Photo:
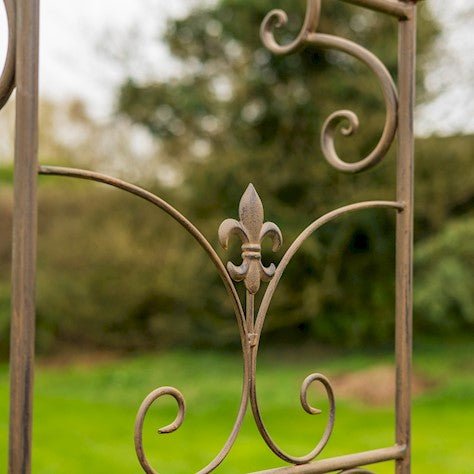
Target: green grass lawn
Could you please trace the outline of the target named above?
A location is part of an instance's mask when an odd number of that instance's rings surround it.
[[[145,426],[145,448],[158,472],[181,473],[195,472],[209,462],[220,449],[230,431],[238,405],[240,389],[240,359],[238,354],[215,352],[188,352],[182,351],[155,356],[144,356],[100,364],[95,367],[77,365],[65,368],[39,367],[36,375],[33,473],[38,474],[61,474],[140,473],[133,449],[133,427],[136,410],[146,394],[160,385],[174,385],[184,393],[189,408],[184,425],[174,434],[157,436],[156,428],[167,424],[175,417],[175,401],[162,399],[153,409]],[[414,474],[440,473],[469,474],[474,473],[474,385],[472,347],[466,344],[447,344],[443,346],[426,346],[416,352],[416,372],[432,382],[433,387],[415,399],[413,418],[414,442]],[[326,420],[323,415],[312,417],[304,413],[299,405],[299,387],[302,380],[309,373],[316,371],[335,377],[342,373],[363,370],[376,364],[389,363],[391,358],[382,354],[319,354],[315,351],[305,350],[297,354],[273,351],[263,354],[259,368],[259,388],[263,415],[274,438],[287,451],[296,455],[304,454],[320,437]],[[390,406],[375,407],[350,398],[338,399],[335,431],[322,457],[332,456],[393,445],[393,411]],[[241,473],[278,466],[282,464],[265,446],[254,427],[251,417],[247,417],[236,446],[218,472]],[[6,466],[8,397],[8,376],[5,364],[0,370],[0,465]],[[387,463],[372,467],[373,471],[380,474],[393,472],[393,464]],[[313,404],[325,408],[322,395],[315,392]]]

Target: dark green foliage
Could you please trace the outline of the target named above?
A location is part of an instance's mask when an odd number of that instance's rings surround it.
[[[474,215],[467,219],[454,220],[447,225],[443,231],[429,238],[418,246],[415,257],[415,267],[417,271],[416,290],[415,294],[416,322],[418,327],[432,331],[447,330],[451,332],[472,329],[474,324]]]
[[[349,107],[358,113],[362,125],[356,137],[338,140],[338,152],[349,161],[357,160],[374,148],[383,127],[385,109],[376,80],[362,65],[342,55],[308,49],[287,58],[274,58],[259,44],[258,29],[263,16],[276,5],[290,12],[289,38],[297,32],[303,17],[303,2],[222,0],[214,8],[193,11],[187,18],[170,23],[166,38],[173,54],[184,62],[187,73],[171,81],[143,84],[131,78],[123,85],[118,100],[119,112],[147,128],[160,142],[163,153],[150,176],[159,174],[163,163],[180,177],[180,186],[159,186],[150,180],[149,186],[175,205],[199,227],[217,249],[217,229],[223,218],[236,217],[239,200],[249,181],[254,184],[263,201],[267,219],[276,222],[284,234],[284,251],[312,220],[341,205],[366,199],[394,199],[395,157],[394,149],[375,170],[351,177],[331,169],[320,152],[319,132],[324,119],[335,110]],[[208,345],[239,344],[235,320],[220,279],[202,249],[178,226],[147,203],[89,184],[74,184],[41,186],[40,241],[38,291],[39,341],[42,348],[54,349],[59,341],[128,349],[157,348],[175,344]],[[266,325],[274,340],[305,336],[352,346],[385,343],[392,339],[394,320],[394,241],[395,219],[393,211],[371,210],[348,216],[325,227],[307,241],[288,268],[272,304]],[[454,230],[438,235],[452,218],[459,220],[473,209],[472,137],[418,139],[416,225],[420,247],[416,264],[420,274],[417,325],[437,332],[455,318],[454,329],[471,324],[468,279],[463,277],[469,248],[446,244]],[[396,21],[338,2],[325,2],[319,31],[346,36],[368,47],[382,58],[392,73],[396,73]],[[420,59],[426,54],[435,28],[424,16],[420,26]],[[437,299],[431,296],[452,270],[455,274],[457,289]],[[228,253],[220,251],[223,259],[239,260],[240,249],[236,240]],[[283,252],[273,255],[265,245],[264,261],[279,261]],[[3,279],[0,288],[0,306],[6,306],[7,287]],[[0,340],[6,341],[6,317],[0,323]],[[457,265],[454,269],[443,255],[452,251]],[[2,261],[8,254],[8,246],[2,249]]]
[[[41,352],[61,350],[65,344],[126,350],[155,349],[178,345],[208,346],[238,344],[237,327],[225,291],[211,263],[196,243],[173,221],[151,205],[117,191],[90,184],[52,178],[41,178],[40,195],[38,283],[38,347]],[[275,340],[306,336],[353,346],[365,341],[380,343],[390,340],[393,326],[394,220],[391,211],[365,211],[329,225],[307,242],[287,270],[270,311],[267,326]],[[415,325],[421,332],[457,331],[472,327],[472,227],[472,217],[465,221],[466,212],[472,216],[473,188],[469,173],[459,174],[468,157],[470,138],[419,140],[417,219]],[[10,188],[4,188],[1,196],[0,219],[2,240],[0,250],[3,271],[0,283],[0,338],[3,356],[7,354],[9,309],[9,240],[12,202]],[[222,218],[237,215],[237,202],[217,201],[215,215],[211,212],[213,191],[211,187],[198,203],[203,209],[193,211],[198,225],[217,249],[216,230]],[[286,223],[269,209],[268,216],[290,232],[284,232],[285,249],[312,217],[307,213],[300,217],[284,206]],[[189,204],[179,191],[154,190],[190,215]],[[239,259],[239,246],[235,241],[231,253],[220,252],[223,258]],[[264,203],[279,203],[269,192],[261,193]],[[275,256],[265,248],[265,258],[281,258],[282,252]],[[438,196],[435,188],[452,190]]]
[[[118,191],[92,185],[54,178],[41,178],[40,194],[37,303],[38,313],[38,350],[49,352],[59,350],[65,345],[76,345],[127,350],[161,348],[176,344],[209,344],[216,334],[220,334],[223,345],[238,339],[234,331],[231,308],[223,289],[211,298],[206,297],[207,286],[219,280],[204,253],[184,231],[157,208]],[[10,239],[4,238],[1,242],[1,260],[5,271],[0,282],[0,337],[5,356],[8,345],[9,291],[7,268],[10,254]],[[11,196],[3,191],[1,212],[2,236],[11,236]],[[159,193],[171,201],[177,201],[171,196]]]
[[[379,138],[385,113],[377,83],[370,71],[356,61],[342,54],[310,48],[285,58],[272,56],[261,44],[258,34],[260,21],[275,6],[285,9],[290,15],[288,29],[279,35],[286,42],[297,34],[304,14],[304,2],[283,1],[261,1],[221,0],[215,7],[195,10],[184,19],[170,23],[166,38],[172,53],[185,64],[189,72],[176,80],[164,83],[138,84],[131,79],[123,86],[119,103],[120,112],[149,129],[162,143],[173,164],[182,174],[186,191],[185,205],[190,215],[200,219],[210,235],[221,217],[235,214],[238,201],[248,182],[252,181],[261,195],[268,217],[280,225],[288,245],[311,220],[342,204],[373,198],[394,198],[394,153],[376,170],[354,177],[344,176],[330,168],[320,153],[319,131],[325,118],[339,108],[353,108],[361,117],[361,130],[354,138],[339,141],[340,154],[350,160],[356,160],[370,152]],[[313,336],[327,340],[342,339],[353,345],[367,341],[380,342],[388,340],[393,328],[394,213],[370,211],[344,219],[322,230],[303,247],[288,270],[275,299],[267,326],[277,332],[298,328]],[[395,20],[337,2],[326,2],[318,31],[347,37],[369,48],[378,55],[395,76],[397,59],[397,26]],[[425,16],[420,28],[420,58],[424,57],[435,29]],[[443,209],[437,207],[420,213],[427,226],[435,227]],[[192,157],[195,145],[206,142],[211,152],[204,158]],[[420,192],[429,199],[431,192],[422,186]],[[433,170],[444,184],[442,173]],[[444,219],[450,213],[445,208]]]

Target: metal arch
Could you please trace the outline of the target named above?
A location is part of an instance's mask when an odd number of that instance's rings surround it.
[[[260,309],[257,316],[256,328],[259,333],[262,331],[266,315],[277,286],[287,266],[298,250],[309,237],[321,227],[330,222],[345,214],[373,208],[391,208],[400,211],[404,210],[404,204],[400,202],[382,201],[368,201],[348,205],[330,212],[319,218],[310,225],[298,236],[282,258],[278,266],[274,277],[267,288],[261,303]]]
[[[345,162],[337,156],[334,141],[339,125],[345,121],[349,124],[341,129],[342,135],[349,135],[357,130],[358,120],[353,112],[342,110],[331,115],[323,127],[321,138],[322,151],[328,162],[339,171],[359,172],[370,168],[382,160],[395,137],[398,128],[397,195],[393,201],[370,201],[351,204],[332,211],[317,219],[304,230],[290,246],[278,265],[263,266],[261,258],[261,241],[268,237],[272,239],[275,252],[283,243],[282,233],[275,223],[265,222],[262,201],[251,184],[244,194],[239,207],[239,219],[226,219],[218,230],[219,243],[225,248],[231,235],[242,240],[242,263],[238,266],[229,261],[226,267],[210,243],[194,225],[167,202],[139,187],[106,175],[83,170],[37,165],[39,0],[4,0],[8,15],[9,41],[6,61],[0,80],[0,107],[6,103],[14,87],[18,88],[14,186],[15,192],[12,290],[10,431],[9,474],[31,474],[31,458],[32,393],[35,329],[34,285],[36,260],[36,186],[37,174],[71,177],[101,182],[133,194],[153,204],[168,214],[196,239],[214,264],[232,301],[238,324],[243,352],[243,379],[240,405],[230,436],[216,457],[198,473],[206,474],[215,470],[227,456],[236,440],[249,404],[260,434],[270,449],[279,457],[292,465],[253,474],[302,474],[309,473],[370,474],[363,466],[395,460],[397,474],[410,474],[410,383],[412,335],[413,164],[414,160],[413,116],[415,88],[416,24],[416,0],[341,0],[395,17],[399,22],[398,90],[383,63],[369,51],[348,40],[316,32],[321,11],[321,0],[307,0],[307,9],[302,29],[295,40],[286,45],[279,45],[273,35],[273,28],[283,26],[288,19],[282,10],[273,10],[263,20],[261,34],[264,44],[276,54],[289,54],[308,46],[336,49],[353,56],[368,66],[380,81],[386,108],[385,126],[378,144],[368,156],[355,163]],[[271,301],[286,267],[306,239],[325,224],[345,214],[373,208],[390,208],[397,211],[396,266],[396,446],[320,460],[314,460],[322,452],[334,429],[336,407],[335,396],[329,380],[323,374],[313,373],[303,381],[300,391],[301,406],[309,415],[319,415],[321,411],[309,404],[307,395],[310,386],[317,382],[323,385],[329,400],[329,411],[323,436],[311,452],[300,457],[287,454],[276,445],[266,428],[260,412],[256,384],[256,368],[261,335]],[[135,448],[141,467],[149,474],[156,474],[143,449],[143,424],[150,405],[163,396],[172,396],[178,404],[178,413],[174,422],[158,431],[163,434],[175,432],[184,422],[186,408],[183,394],[174,387],[161,387],[151,392],[140,405],[135,424]],[[262,281],[269,282],[259,308],[255,309],[255,295],[260,290]],[[243,282],[246,288],[245,307],[239,298],[234,282]]]
[[[118,179],[103,174],[80,169],[48,166],[39,166],[39,174],[83,179],[102,183],[120,189],[137,196],[151,203],[161,209],[187,230],[206,252],[214,264],[222,280],[233,303],[241,338],[243,353],[248,354],[248,342],[249,338],[247,321],[239,298],[233,282],[219,257],[208,241],[196,227],[178,211],[168,203],[157,196],[139,187]],[[177,430],[181,425],[184,419],[185,409],[184,397],[178,390],[172,387],[163,387],[154,391],[146,397],[137,415],[135,426],[135,447],[140,463],[147,474],[155,474],[156,472],[151,466],[145,455],[142,440],[142,434],[143,422],[149,408],[153,402],[165,395],[171,395],[178,401],[179,409],[178,420],[172,425],[173,429],[166,428],[159,430],[160,434],[167,434]],[[243,383],[241,401],[236,420],[227,441],[222,449],[214,459],[204,468],[198,472],[204,474],[211,472],[219,466],[230,451],[237,437],[247,410],[249,395],[249,358],[245,356],[243,371]]]
[[[75,168],[71,168],[50,166],[39,166],[39,174],[44,175],[50,175],[76,178],[98,182],[120,189],[137,196],[151,203],[161,209],[178,223],[195,239],[208,255],[215,266],[231,298],[242,335],[242,339],[245,339],[245,315],[236,290],[232,280],[226,270],[219,256],[205,237],[193,224],[171,205],[159,197],[148,191],[119,179],[99,173]]]
[[[315,232],[326,224],[345,214],[373,208],[391,208],[399,211],[403,209],[403,204],[397,202],[383,201],[369,201],[349,205],[328,213],[315,221],[302,232],[295,240],[284,255],[279,264],[272,279],[265,292],[256,318],[252,348],[252,367],[251,394],[250,398],[253,414],[259,430],[263,438],[272,451],[285,461],[297,464],[304,464],[316,458],[322,451],[328,442],[334,426],[335,418],[335,401],[330,381],[320,374],[316,377],[310,375],[306,380],[319,381],[325,387],[330,405],[330,412],[327,425],[324,434],[317,446],[305,456],[291,456],[280,449],[273,440],[265,426],[260,412],[257,395],[256,380],[257,357],[262,331],[269,307],[283,273],[293,257],[306,240]],[[308,386],[304,383],[301,393],[302,407],[310,414],[319,414],[319,411],[312,410],[304,402]]]

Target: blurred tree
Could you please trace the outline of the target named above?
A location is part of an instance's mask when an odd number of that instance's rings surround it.
[[[310,47],[300,53],[281,58],[272,56],[261,44],[258,33],[261,20],[271,8],[280,7],[290,13],[288,29],[279,34],[283,42],[297,35],[304,13],[304,2],[257,0],[221,0],[212,6],[192,11],[186,18],[170,22],[166,37],[172,54],[181,59],[187,72],[171,81],[142,84],[131,78],[123,85],[119,99],[119,111],[147,128],[162,144],[173,165],[183,177],[184,207],[191,216],[199,220],[210,236],[214,234],[220,218],[235,215],[239,199],[248,182],[252,181],[260,193],[269,217],[280,225],[287,242],[291,242],[311,220],[339,205],[367,198],[392,198],[394,176],[393,153],[377,170],[354,177],[344,176],[330,168],[319,151],[319,129],[328,114],[343,107],[356,111],[362,120],[360,133],[340,145],[340,154],[355,161],[369,152],[379,139],[385,112],[376,80],[367,69],[352,58],[333,51],[320,51]],[[387,339],[393,326],[393,273],[386,270],[393,267],[393,214],[372,210],[343,220],[337,225],[331,225],[306,244],[290,267],[277,296],[269,324],[273,329],[301,328],[326,339],[343,338],[354,344]],[[382,59],[395,76],[397,60],[397,21],[339,2],[325,2],[318,31],[344,36],[368,47]],[[420,53],[424,54],[435,32],[433,24],[425,19],[420,31]]]
[[[474,215],[467,219],[453,220],[439,233],[428,239],[417,247],[415,258],[415,266],[417,273],[415,300],[415,306],[420,317],[417,321],[417,325],[426,330],[437,333],[441,328],[452,333],[460,330],[466,330],[474,326],[474,233]]]
[[[237,217],[238,200],[251,180],[261,195],[268,219],[281,226],[286,247],[310,221],[335,207],[360,200],[394,197],[394,152],[375,169],[353,177],[332,170],[319,152],[319,130],[325,117],[338,108],[353,108],[362,120],[358,135],[338,142],[340,155],[355,160],[369,152],[380,136],[385,111],[375,78],[361,65],[343,55],[310,49],[286,58],[274,58],[261,46],[258,36],[259,22],[272,7],[282,6],[290,13],[290,33],[281,32],[284,40],[296,33],[303,15],[302,6],[290,1],[223,0],[209,8],[192,11],[187,18],[170,22],[166,38],[174,55],[182,60],[186,73],[168,82],[144,84],[130,78],[119,91],[119,122],[94,123],[78,102],[44,108],[41,163],[73,163],[100,169],[147,185],[197,223],[217,249],[217,227],[226,217]],[[38,349],[51,351],[65,343],[132,350],[159,348],[173,344],[228,345],[239,341],[229,302],[218,276],[206,256],[185,232],[153,207],[124,194],[87,183],[51,178],[40,178],[38,298]],[[307,241],[288,268],[271,307],[267,327],[274,339],[305,335],[351,345],[390,342],[393,328],[394,286],[394,215],[388,211],[374,210],[348,216],[324,228]],[[455,331],[472,323],[472,283],[468,277],[472,226],[462,224],[462,218],[474,212],[473,136],[417,139],[416,234],[419,241],[415,265],[419,276],[415,320],[418,328],[439,331],[450,325]],[[377,53],[396,74],[396,21],[340,3],[325,1],[320,30],[352,38]],[[8,271],[0,275],[0,343],[6,351],[8,336]],[[11,192],[4,185],[0,190],[0,234],[10,236]],[[420,55],[423,60],[436,31],[426,15],[420,17]],[[1,268],[7,268],[10,251],[8,239],[0,240]],[[143,142],[143,129],[148,130],[155,143],[145,151],[134,146]],[[240,248],[235,240],[229,254],[221,252],[223,259],[239,260]],[[11,182],[11,169],[0,168],[2,183]],[[273,256],[265,246],[265,259],[280,260],[282,253]],[[445,284],[452,276],[455,286]]]

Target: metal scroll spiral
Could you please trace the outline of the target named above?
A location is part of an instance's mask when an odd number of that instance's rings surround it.
[[[222,223],[219,232],[219,239],[222,245],[226,247],[229,236],[236,235],[242,239],[242,258],[249,263],[244,267],[247,271],[234,273],[234,281],[244,281],[247,289],[247,303],[245,312],[230,273],[226,268],[218,254],[200,231],[184,216],[175,208],[158,196],[125,181],[99,173],[80,169],[48,166],[40,166],[39,171],[41,175],[58,176],[88,180],[114,187],[136,196],[160,209],[179,224],[191,235],[207,254],[215,266],[222,280],[233,305],[241,340],[244,364],[241,401],[235,422],[227,441],[219,453],[207,466],[200,470],[198,474],[206,474],[215,470],[228,455],[238,435],[250,401],[255,420],[262,436],[272,451],[283,459],[294,464],[302,464],[310,461],[320,453],[328,441],[333,429],[335,416],[335,404],[333,391],[328,380],[322,374],[312,374],[304,380],[300,392],[301,405],[306,412],[315,416],[321,412],[309,404],[308,399],[309,388],[316,382],[323,384],[329,399],[329,418],[323,436],[313,451],[301,458],[289,456],[277,447],[270,437],[263,423],[258,404],[256,386],[256,363],[261,334],[270,304],[279,282],[286,268],[302,244],[315,232],[326,224],[346,214],[372,208],[391,208],[400,211],[404,209],[404,203],[387,201],[370,201],[351,204],[332,211],[315,220],[298,236],[285,253],[277,267],[262,267],[260,245],[263,239],[272,238],[275,251],[282,245],[282,235],[276,224],[265,222],[262,203],[254,187],[250,184],[241,200],[239,211],[240,221],[228,219]],[[161,387],[150,393],[143,402],[137,414],[135,425],[135,448],[141,466],[147,474],[156,474],[146,456],[143,445],[143,426],[148,411],[154,402],[166,396],[174,397],[178,405],[178,413],[174,422],[158,430],[160,434],[172,433],[182,426],[184,421],[186,408],[184,397],[175,387]],[[255,318],[254,297],[259,287],[256,276],[263,280],[270,280]],[[344,474],[366,474],[366,471],[345,471]]]
[[[300,390],[301,405],[308,414],[316,415],[322,412],[308,403],[309,388],[319,382],[325,390],[329,403],[329,416],[323,435],[313,450],[301,457],[289,455],[276,445],[264,424],[258,402],[256,382],[257,358],[261,335],[271,300],[286,267],[302,244],[311,234],[327,223],[344,214],[371,208],[390,208],[403,211],[403,203],[387,201],[371,201],[352,204],[328,213],[310,224],[291,245],[276,268],[273,264],[266,268],[261,262],[261,241],[269,236],[273,241],[273,250],[277,250],[282,244],[281,232],[275,224],[264,221],[263,205],[253,186],[249,185],[241,200],[239,210],[240,220],[228,219],[223,222],[219,230],[219,242],[226,249],[230,235],[242,239],[242,264],[238,266],[229,262],[226,270],[219,258],[199,231],[167,204],[150,196],[144,197],[160,207],[177,220],[198,240],[216,265],[234,304],[241,338],[244,361],[242,392],[239,410],[231,432],[224,446],[219,453],[199,474],[207,474],[215,470],[228,455],[237,437],[249,405],[260,433],[269,448],[281,459],[296,465],[309,463],[320,454],[328,442],[333,430],[335,419],[335,397],[329,380],[320,373],[313,373],[305,379]],[[325,158],[332,166],[341,171],[355,173],[374,167],[384,157],[393,141],[397,127],[397,92],[392,77],[381,61],[369,51],[353,42],[331,35],[316,33],[321,9],[321,0],[307,0],[307,10],[302,29],[296,39],[289,44],[281,45],[275,39],[273,29],[283,27],[289,19],[283,10],[273,10],[264,19],[261,29],[261,36],[264,44],[269,50],[278,55],[289,54],[309,45],[341,51],[356,58],[368,66],[379,79],[386,106],[386,120],[381,138],[370,154],[357,162],[346,162],[339,157],[335,148],[335,137],[339,130],[345,137],[357,132],[359,124],[356,114],[347,110],[338,111],[329,116],[322,129],[321,144]],[[163,387],[154,391],[144,400],[137,415],[135,427],[135,447],[141,465],[147,474],[156,474],[147,459],[143,447],[143,423],[149,408],[155,401],[164,396],[172,396],[178,402],[178,415],[173,423],[159,430],[159,433],[172,433],[182,425],[185,415],[185,403],[183,395],[176,388]],[[232,280],[245,282],[246,302],[245,315]],[[256,293],[260,290],[260,281],[269,282],[256,315],[254,306]],[[340,471],[340,474],[372,474],[361,468]],[[135,190],[130,191],[135,194],[140,194]]]
[[[162,434],[171,433],[177,430],[182,424],[184,420],[186,407],[183,395],[176,389],[172,387],[161,387],[148,395],[141,405],[136,418],[135,425],[135,432],[134,439],[137,456],[142,467],[146,473],[156,473],[149,463],[144,452],[143,443],[143,426],[146,415],[149,409],[154,402],[160,398],[167,395],[172,397],[178,402],[178,414],[174,422],[158,430],[158,433]]]
[[[269,448],[279,457],[285,461],[296,465],[309,463],[317,457],[323,450],[327,444],[331,436],[334,427],[336,410],[334,393],[331,385],[328,379],[324,375],[316,373],[310,375],[304,380],[300,390],[300,402],[305,412],[311,415],[318,415],[323,412],[309,404],[308,399],[308,395],[309,389],[314,383],[318,382],[323,385],[327,395],[329,403],[329,413],[328,420],[323,435],[315,447],[307,454],[303,456],[293,456],[286,453],[274,442],[265,426],[260,413],[255,386],[255,377],[253,380],[251,392],[251,400],[252,410],[259,432]]]
[[[274,35],[274,29],[283,27],[288,21],[288,15],[282,10],[272,10],[265,18],[261,27],[261,37],[264,44],[273,54],[284,55],[298,50],[310,45],[324,49],[332,49],[340,51],[356,58],[369,67],[379,80],[381,87],[386,107],[386,115],[384,128],[380,140],[370,154],[356,162],[346,162],[338,156],[335,145],[335,138],[339,129],[343,136],[350,136],[357,132],[360,124],[357,115],[349,110],[342,110],[335,112],[328,117],[323,126],[321,134],[321,147],[326,160],[334,167],[342,172],[356,173],[372,168],[384,158],[394,139],[397,127],[397,113],[398,101],[396,87],[390,73],[382,62],[372,53],[354,42],[335,36],[315,32],[319,22],[321,4],[321,0],[307,0],[307,10],[302,29],[296,39],[291,43],[284,45],[278,43]]]
[[[239,411],[231,433],[226,443],[219,453],[207,466],[200,470],[198,474],[208,474],[219,466],[229,453],[237,437],[250,402],[256,424],[263,438],[271,450],[282,459],[293,464],[303,464],[311,461],[324,449],[332,433],[335,417],[335,397],[329,381],[323,374],[313,373],[304,380],[300,390],[300,400],[303,408],[309,415],[317,415],[322,412],[310,404],[308,398],[310,388],[316,383],[322,384],[329,399],[329,412],[328,421],[322,437],[313,450],[305,456],[298,457],[287,454],[279,448],[270,436],[263,422],[259,407],[256,386],[256,365],[258,349],[263,323],[256,326],[254,299],[261,283],[255,279],[268,280],[282,271],[280,266],[263,267],[261,260],[261,241],[265,238],[272,238],[274,251],[283,243],[281,233],[276,224],[264,221],[263,205],[254,187],[250,184],[242,197],[239,208],[240,220],[228,219],[221,224],[219,231],[219,239],[222,246],[226,247],[230,236],[238,236],[242,241],[242,258],[247,264],[240,267],[228,264],[228,268],[246,268],[244,273],[234,272],[233,281],[243,281],[246,287],[247,301],[244,319],[238,318],[241,335],[244,364],[242,393]],[[152,392],[143,402],[137,415],[135,426],[135,448],[140,463],[146,474],[156,474],[145,454],[143,446],[143,426],[146,415],[151,405],[161,397],[170,396],[178,402],[178,415],[173,423],[159,430],[161,434],[172,433],[182,425],[185,415],[185,403],[183,395],[177,389],[170,387],[162,387]],[[233,275],[231,271],[227,275]]]
[[[244,348],[245,359],[250,359],[250,384],[249,388],[251,408],[258,430],[269,448],[279,457],[287,462],[295,464],[303,464],[311,461],[323,450],[329,440],[333,429],[335,417],[335,400],[333,391],[329,381],[324,375],[316,373],[309,376],[304,380],[300,392],[300,400],[303,408],[309,415],[317,415],[322,412],[308,403],[308,392],[313,383],[318,382],[325,388],[329,403],[329,418],[323,436],[314,449],[304,456],[299,457],[287,454],[276,444],[270,435],[263,421],[258,402],[256,380],[258,348],[263,327],[255,318],[255,295],[260,287],[260,280],[271,282],[279,270],[272,263],[268,268],[262,264],[261,245],[265,238],[271,239],[273,252],[278,250],[282,244],[283,238],[280,230],[277,225],[272,222],[265,222],[263,206],[260,197],[251,183],[241,198],[239,209],[239,221],[232,219],[226,219],[221,225],[218,232],[221,245],[227,249],[230,236],[234,235],[240,237],[243,263],[238,267],[229,262],[228,267],[230,274],[235,282],[244,281],[247,290],[246,303],[246,323],[249,345]],[[239,268],[244,268],[245,272],[235,272]]]
[[[3,0],[7,16],[8,26],[8,41],[6,57],[2,72],[0,78],[0,110],[7,103],[15,87],[15,59],[16,55],[15,53],[16,43],[15,39],[16,35],[15,4],[15,0]]]
[[[166,201],[144,189],[116,178],[95,172],[73,168],[46,166],[40,166],[39,171],[40,175],[58,176],[88,180],[104,184],[122,190],[146,201],[160,209],[175,221],[191,235],[206,253],[214,265],[223,283],[232,302],[241,338],[241,343],[245,354],[249,338],[244,311],[234,284],[222,261],[217,253],[199,229],[175,208]],[[159,430],[160,435],[174,432],[182,425],[185,415],[185,403],[183,395],[174,387],[161,387],[149,394],[143,402],[137,414],[135,426],[135,448],[140,463],[147,474],[157,474],[147,459],[143,446],[143,427],[146,414],[153,403],[164,396],[171,396],[178,402],[178,415],[174,423]],[[204,468],[198,473],[205,474],[212,472],[225,458],[235,442],[248,406],[249,392],[249,358],[245,357],[244,362],[242,393],[240,405],[234,426],[224,446],[215,458]]]

